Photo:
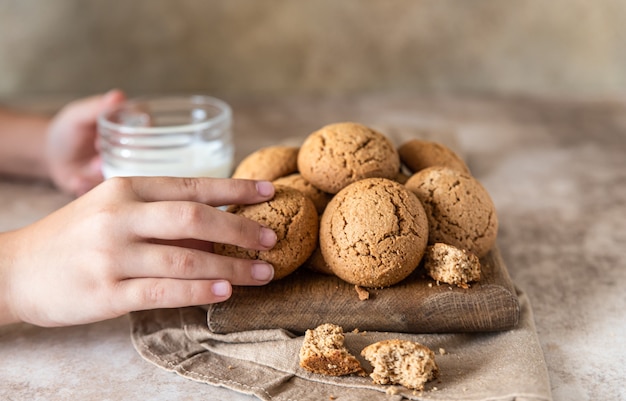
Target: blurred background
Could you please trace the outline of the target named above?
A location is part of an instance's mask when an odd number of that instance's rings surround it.
[[[521,1],[483,0],[466,1],[444,0],[315,0],[130,0],[0,0],[0,99],[31,95],[86,95],[118,87],[133,95],[176,92],[207,92],[216,95],[276,95],[290,94],[333,95],[387,91],[402,92],[437,92],[582,97],[620,97],[626,93],[626,0],[525,0]]]

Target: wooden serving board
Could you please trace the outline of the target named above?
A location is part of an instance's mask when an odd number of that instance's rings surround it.
[[[445,284],[439,285],[427,276],[421,267],[400,283],[385,289],[369,289],[370,299],[360,301],[354,286],[338,278],[312,272],[304,266],[291,275],[262,287],[234,287],[233,296],[227,302],[207,306],[207,321],[209,329],[215,333],[228,333],[252,330],[282,328],[299,334],[324,323],[333,323],[341,326],[346,331],[383,331],[412,333],[477,332],[506,330],[514,327],[518,324],[520,308],[516,292],[498,249],[494,248],[482,261],[482,277],[480,282],[472,284],[470,288],[463,289]]]

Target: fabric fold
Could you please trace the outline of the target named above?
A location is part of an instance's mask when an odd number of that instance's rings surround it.
[[[404,398],[412,400],[533,401],[547,401],[551,399],[549,380],[542,351],[537,338],[532,312],[526,295],[518,290],[521,309],[520,322],[516,328],[506,331],[482,333],[416,334],[381,332],[347,332],[345,345],[361,362],[366,369],[371,371],[369,364],[360,357],[360,350],[371,343],[385,339],[398,338],[417,341],[429,347],[435,352],[440,371],[439,379],[428,383],[424,391],[416,392],[397,386],[383,386],[374,384],[370,378],[353,376],[333,377],[314,374],[300,368],[298,356],[303,337],[281,330],[261,330],[224,334],[211,333],[206,323],[206,310],[202,307],[135,312],[131,314],[131,336],[135,349],[146,360],[163,369],[174,372],[189,379],[255,396],[262,400],[301,401],[337,398],[350,401],[368,399],[400,400]]]

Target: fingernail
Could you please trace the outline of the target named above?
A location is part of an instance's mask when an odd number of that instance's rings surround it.
[[[212,285],[211,289],[213,294],[218,297],[226,297],[230,295],[231,291],[231,286],[229,282],[227,281],[217,281],[212,284]]]
[[[277,237],[276,233],[272,230],[268,228],[264,227],[262,227],[260,231],[260,236],[259,241],[262,246],[269,248],[273,247],[276,243],[277,241]]]
[[[117,89],[110,89],[102,95],[102,98],[105,102],[109,100],[117,91]]]
[[[118,98],[116,102],[118,101],[122,101],[125,99],[125,95],[121,90],[117,89],[113,88],[115,89],[111,89],[102,95],[102,101],[106,104],[110,103],[113,99]]]
[[[272,265],[265,263],[256,263],[252,265],[252,277],[256,280],[264,282],[272,279],[274,274],[274,270]]]
[[[259,195],[266,197],[272,196],[274,193],[274,187],[272,183],[268,181],[258,181],[256,184],[257,191]]]

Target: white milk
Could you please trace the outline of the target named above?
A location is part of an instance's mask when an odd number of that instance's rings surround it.
[[[109,150],[109,155],[105,155],[102,168],[103,174],[106,179],[116,176],[165,176],[188,177],[210,177],[225,178],[230,177],[233,165],[233,147],[218,141],[190,143],[183,147],[176,147],[164,149],[134,149],[126,148]]]

